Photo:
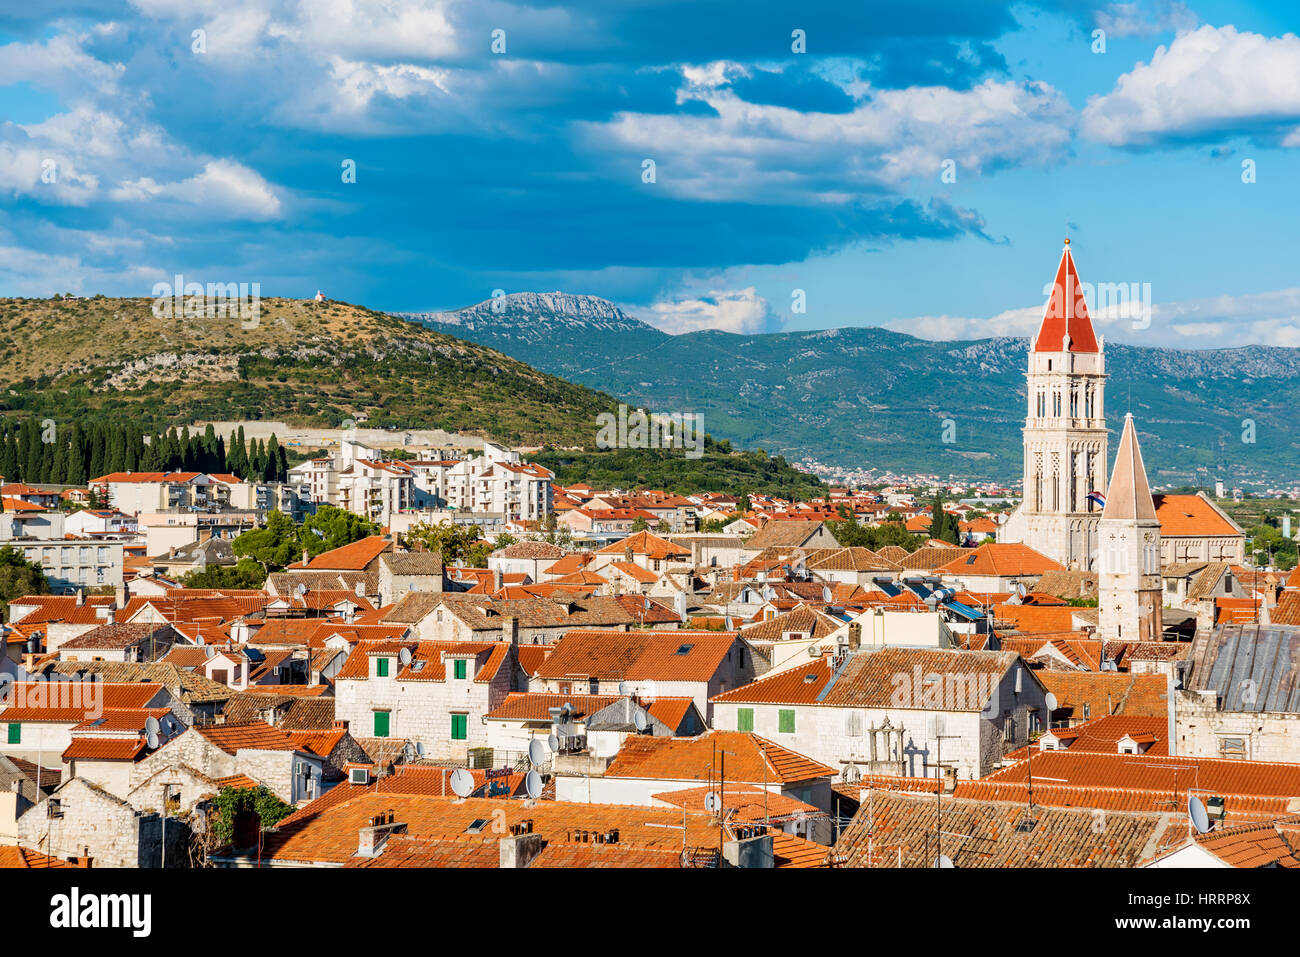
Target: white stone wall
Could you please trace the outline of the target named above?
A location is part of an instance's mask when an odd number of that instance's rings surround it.
[[[1254,761],[1300,762],[1300,713],[1263,713],[1219,712],[1215,706],[1215,694],[1176,691],[1175,727],[1178,755],[1192,757],[1217,758],[1221,756],[1220,741],[1227,737],[1244,739],[1246,751],[1245,758]]]

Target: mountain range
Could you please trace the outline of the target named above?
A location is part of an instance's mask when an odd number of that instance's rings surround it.
[[[1005,337],[965,341],[931,341],[880,328],[862,327],[749,335],[704,330],[671,336],[600,298],[558,293],[515,293],[455,311],[402,315],[427,327],[501,351],[553,375],[606,392],[631,405],[654,411],[703,413],[705,430],[742,447],[758,447],[796,462],[814,460],[827,465],[1013,481],[1021,472],[1027,339]],[[1293,419],[1300,404],[1300,349],[1260,346],[1196,351],[1107,343],[1106,413],[1116,439],[1124,411],[1134,413],[1152,482],[1165,487],[1223,481],[1249,488],[1294,481],[1300,446]]]

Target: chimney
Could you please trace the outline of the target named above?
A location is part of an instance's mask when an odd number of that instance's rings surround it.
[[[856,621],[849,623],[848,630],[848,648],[851,652],[860,649],[862,627],[861,622]]]
[[[519,644],[519,626],[517,617],[513,616],[507,616],[503,618],[502,629],[503,640],[515,645]]]
[[[381,855],[388,839],[393,834],[399,834],[407,832],[407,824],[393,821],[393,812],[389,811],[372,818],[369,826],[360,829],[356,856],[367,858],[374,858]]]
[[[502,573],[499,566],[492,569],[492,590],[493,594],[502,589]]]
[[[347,731],[349,727],[349,721],[347,720],[335,719],[332,724],[332,730],[339,731]]]
[[[1196,634],[1209,634],[1213,632],[1215,621],[1215,601],[1213,597],[1199,599],[1197,605],[1196,628]]]
[[[80,607],[84,606],[85,599],[84,590],[79,588],[76,593],[76,607]]]
[[[307,565],[309,561],[309,554],[307,549],[304,549],[303,552],[302,562],[303,566]]]
[[[702,543],[697,539],[691,539],[691,557],[692,567],[698,567],[702,562]]]
[[[204,542],[208,540],[212,537],[212,531],[210,526],[206,526],[198,529],[198,542]]]
[[[500,848],[499,867],[505,869],[527,868],[534,858],[544,849],[545,842],[541,834],[534,833],[511,834],[500,839]]]
[[[115,597],[115,604],[117,608],[125,608],[130,596],[128,586],[124,582],[115,587],[114,593]]]
[[[685,622],[687,619],[687,601],[685,592],[678,590],[674,596],[674,609],[680,621]]]

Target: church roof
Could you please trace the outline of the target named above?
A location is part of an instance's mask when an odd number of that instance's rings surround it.
[[[1156,513],[1131,413],[1125,415],[1125,423],[1101,519],[1157,520]]]
[[[1063,339],[1068,335],[1070,353],[1098,353],[1099,348],[1089,316],[1085,299],[1067,239],[1051,294],[1039,332],[1033,343],[1033,352],[1066,352]]]

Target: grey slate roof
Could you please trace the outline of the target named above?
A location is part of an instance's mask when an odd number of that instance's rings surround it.
[[[1300,711],[1300,626],[1259,624],[1225,624],[1193,641],[1183,681],[1186,691],[1216,691],[1219,710],[1229,712],[1258,712],[1271,713]]]

